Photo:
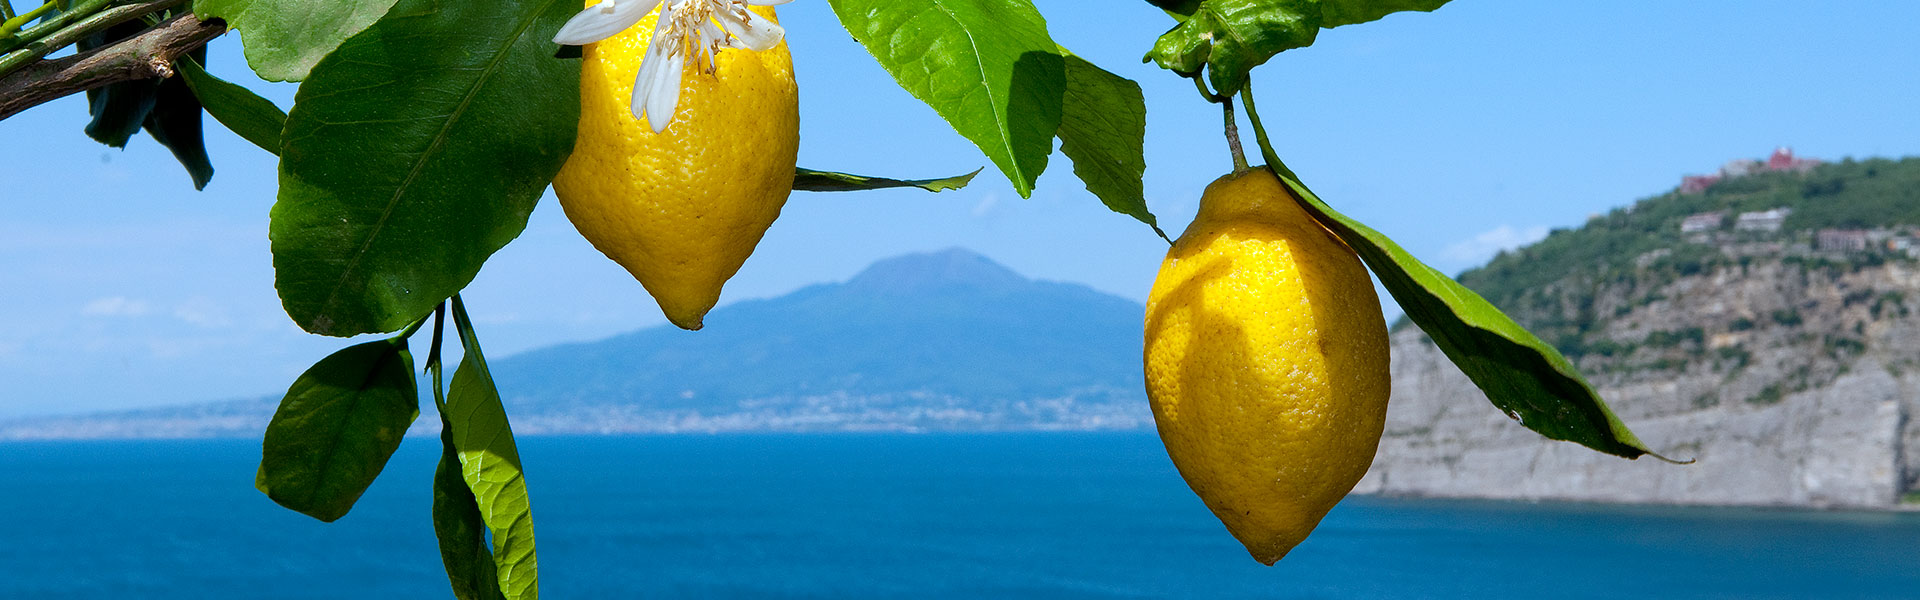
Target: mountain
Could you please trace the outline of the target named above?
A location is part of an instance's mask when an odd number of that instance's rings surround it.
[[[1143,306],[1075,284],[1030,280],[973,252],[953,249],[882,260],[845,282],[811,286],[777,298],[741,302],[714,310],[699,333],[664,325],[593,342],[550,347],[490,361],[517,434],[758,431],[941,430],[954,431],[1136,429],[1150,426],[1139,359]],[[275,397],[182,407],[0,422],[0,439],[259,436],[279,399]],[[438,425],[429,417],[416,425],[426,432]]]
[[[954,249],[882,260],[846,282],[811,286],[778,298],[737,303],[714,311],[698,333],[662,326],[590,343],[556,346],[496,361],[494,370],[518,432],[646,432],[766,430],[959,430],[1139,428],[1148,424],[1139,359],[1143,306],[1075,284],[1030,280],[970,251]]]
[[[1733,174],[1703,187],[1654,196],[1507,254],[1457,278],[1567,354],[1627,424],[1657,452],[1698,462],[1680,467],[1650,459],[1626,461],[1565,443],[1547,441],[1508,420],[1414,327],[1398,326],[1392,337],[1394,398],[1381,451],[1361,490],[1396,494],[1677,503],[1740,504],[1886,508],[1911,500],[1920,466],[1920,370],[1920,159],[1875,160]]]

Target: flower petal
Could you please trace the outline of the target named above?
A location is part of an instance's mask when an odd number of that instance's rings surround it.
[[[716,15],[729,34],[738,39],[738,43],[729,43],[729,47],[744,48],[756,51],[770,50],[784,39],[784,30],[780,25],[767,18],[749,10],[739,9],[719,11]]]
[[[565,45],[581,45],[600,41],[618,34],[637,23],[657,5],[661,0],[605,0],[576,14],[557,32],[552,41]]]
[[[669,57],[679,56],[677,45],[669,34],[672,19],[661,19],[657,23],[637,74],[631,98],[631,111],[636,119],[646,118],[650,114],[665,112],[669,116],[672,111],[672,106],[662,107],[653,104],[658,88],[667,87],[669,78],[673,88],[677,90],[679,77],[678,69],[668,70]]]
[[[668,56],[660,74],[656,76],[656,82],[649,94],[646,115],[650,125],[655,133],[663,132],[671,122],[677,109],[677,104],[682,88],[681,82],[685,56],[677,52]]]

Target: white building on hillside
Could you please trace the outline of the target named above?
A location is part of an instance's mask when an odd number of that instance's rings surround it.
[[[1786,207],[1781,207],[1763,211],[1740,213],[1736,219],[1735,229],[1742,231],[1767,232],[1776,232],[1780,230],[1786,217],[1791,213],[1791,209]]]

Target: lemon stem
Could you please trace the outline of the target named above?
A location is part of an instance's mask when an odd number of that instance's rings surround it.
[[[1237,125],[1235,121],[1233,104],[1230,100],[1222,103],[1224,119],[1224,131],[1232,157],[1235,173],[1243,172],[1249,169],[1243,150]]]
[[[444,412],[446,409],[442,381],[443,366],[441,357],[443,341],[444,321],[446,310],[446,302],[442,301],[436,308],[432,317],[434,324],[432,340],[425,368],[432,377],[433,393],[436,410]]]

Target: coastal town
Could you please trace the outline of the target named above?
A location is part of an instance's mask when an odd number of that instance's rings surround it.
[[[1730,246],[1761,241],[1764,250],[1791,250],[1775,239],[1793,212],[1791,207],[1779,206],[1761,210],[1737,212],[1723,210],[1693,213],[1680,220],[1679,231],[1689,242]],[[1813,231],[1805,246],[1798,248],[1817,252],[1849,254],[1873,251],[1920,260],[1920,233],[1909,227],[1893,228],[1823,228]],[[1743,158],[1727,162],[1713,175],[1684,175],[1677,192],[1682,195],[1697,195],[1722,182],[1762,173],[1779,172],[1806,174],[1825,162],[1819,159],[1797,157],[1789,147],[1779,147],[1764,161]]]

